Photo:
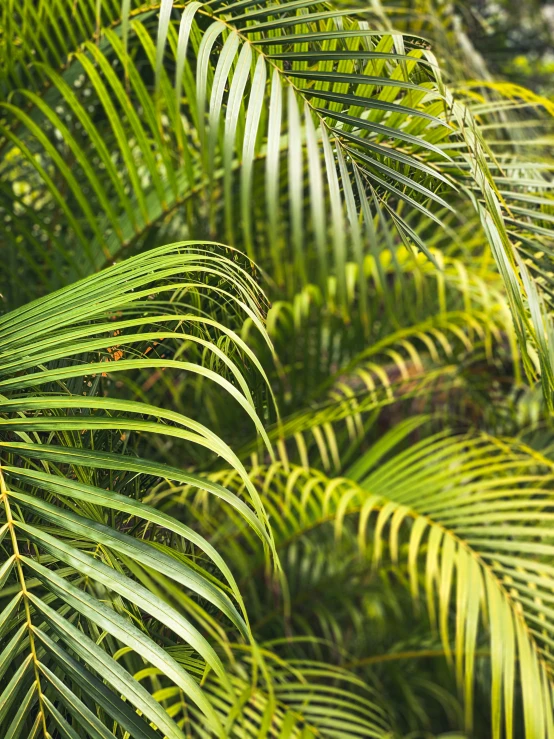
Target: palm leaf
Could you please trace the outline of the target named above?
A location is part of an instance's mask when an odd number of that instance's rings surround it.
[[[492,736],[514,736],[514,709],[520,699],[524,708],[525,736],[549,735],[552,720],[550,632],[550,517],[551,496],[547,486],[551,475],[551,461],[514,440],[452,433],[449,429],[427,436],[398,453],[390,453],[414,428],[423,426],[428,419],[412,419],[392,430],[351,467],[343,478],[329,478],[316,470],[278,463],[268,468],[254,467],[249,474],[263,486],[265,507],[271,512],[278,550],[282,553],[300,537],[332,525],[339,540],[351,529],[362,555],[368,548],[375,568],[385,555],[404,561],[413,598],[418,604],[423,590],[431,622],[440,633],[446,657],[451,660],[465,698],[467,730],[471,730],[477,640],[484,631],[490,636]],[[239,559],[237,565],[255,572],[255,561]],[[215,476],[240,491],[242,482],[234,486],[230,474]],[[218,527],[219,515],[215,508],[213,525]],[[244,526],[237,519],[238,532]]]
[[[474,203],[484,242],[488,240],[505,282],[528,375],[542,374],[547,400],[554,371],[541,334],[552,329],[542,299],[529,290],[513,247],[519,245],[512,216],[501,212],[502,197],[493,180],[494,158],[472,113],[443,86],[435,57],[415,37],[391,32],[386,17],[381,16],[374,29],[352,12],[316,3],[253,7],[242,3],[189,5],[177,25],[172,19],[172,2],[162,3],[154,42],[151,11],[143,13],[126,4],[117,30],[105,28],[101,45],[62,31],[73,11],[60,2],[59,24],[54,35],[66,45],[55,49],[40,72],[54,84],[47,109],[31,92],[23,93],[37,109],[29,114],[8,103],[4,108],[6,145],[18,147],[16,161],[32,168],[46,189],[50,207],[60,208],[68,229],[87,255],[86,272],[97,268],[191,198],[200,198],[203,213],[186,205],[189,232],[225,233],[227,242],[239,245],[264,266],[271,265],[277,283],[297,289],[315,266],[325,291],[329,273],[336,275],[339,304],[344,311],[346,296],[345,264],[353,257],[362,265],[360,230],[370,232],[383,207],[392,212],[396,236],[432,257],[426,243],[408,223],[413,211],[429,222],[444,225],[442,210],[453,209],[460,222],[472,187],[481,203]],[[101,122],[95,123],[67,82],[85,76],[84,92],[92,93]],[[78,179],[65,165],[52,138],[57,130],[82,168]],[[92,144],[111,177],[101,185],[83,150]],[[149,89],[129,52],[131,43],[156,76],[155,90]],[[79,181],[81,177],[107,217],[106,224],[98,224]],[[62,191],[33,154],[38,145],[64,182]],[[67,57],[71,40],[80,44],[62,78],[53,68]],[[65,267],[73,277],[83,271],[83,261],[70,255]],[[257,198],[259,160],[265,160],[264,197]],[[51,108],[61,103],[74,121],[69,128]],[[105,143],[106,136],[124,167],[116,173]],[[530,337],[542,364],[538,371],[525,347]],[[216,180],[223,180],[223,213],[213,194]],[[70,130],[78,121],[88,136],[82,144]],[[111,67],[117,61],[124,66],[126,83],[121,82]],[[288,209],[282,206],[282,187],[288,171]],[[302,248],[308,234],[314,238],[316,255]],[[11,29],[15,40],[29,28],[16,22]],[[77,210],[65,203],[64,189],[71,191]],[[134,110],[135,100],[145,112],[142,122]],[[159,148],[158,161],[152,155],[150,140]],[[148,187],[145,192],[140,172],[147,171]],[[168,69],[175,68],[174,93]],[[290,274],[282,269],[287,260],[293,266]],[[268,220],[268,232],[255,226]],[[35,121],[45,122],[50,136]],[[368,203],[376,196],[377,211]],[[250,208],[253,197],[260,207]]]
[[[159,702],[113,657],[117,644],[131,648],[136,656],[157,667],[199,710],[199,719],[221,736],[224,731],[211,701],[199,685],[141,625],[146,614],[178,642],[187,642],[217,675],[232,704],[235,697],[219,655],[202,630],[202,611],[185,615],[155,590],[140,584],[133,575],[136,567],[170,578],[194,598],[227,616],[230,627],[247,639],[251,638],[241,594],[230,570],[211,543],[188,526],[140,501],[147,481],[161,477],[204,485],[246,518],[268,546],[272,540],[260,499],[231,448],[201,424],[180,414],[135,401],[113,400],[103,394],[120,372],[146,372],[173,366],[222,384],[257,424],[258,418],[238,365],[228,353],[225,365],[237,386],[198,363],[147,356],[144,351],[156,336],[178,358],[180,344],[188,347],[191,360],[197,345],[218,351],[214,335],[229,332],[237,348],[236,361],[252,353],[231,330],[199,310],[189,296],[209,291],[212,299],[228,301],[227,315],[244,312],[262,328],[260,306],[263,299],[249,273],[225,255],[187,243],[159,249],[116,266],[4,316],[0,323],[2,339],[2,487],[4,546],[11,553],[2,570],[7,604],[2,616],[2,635],[7,644],[1,660],[10,671],[2,701],[2,727],[24,732],[27,718],[15,712],[20,701],[37,701],[43,731],[65,730],[70,715],[74,726],[95,736],[111,736],[108,724],[87,705],[89,699],[133,736],[158,737],[150,722],[167,736],[179,737],[184,735]],[[191,473],[127,455],[119,437],[131,433],[156,434],[206,446],[241,471],[252,493],[253,509],[226,489]],[[192,551],[179,561],[122,529],[144,524],[171,532]],[[219,575],[215,576],[201,563],[204,558]],[[99,645],[98,633],[107,634]]]

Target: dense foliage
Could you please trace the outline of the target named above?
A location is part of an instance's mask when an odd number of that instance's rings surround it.
[[[0,6],[0,228],[2,232],[0,343],[0,733],[3,738],[98,739],[439,737],[552,739],[554,735],[554,492],[553,162],[550,151],[553,101],[497,74],[510,69],[476,29],[499,27],[513,47],[520,36],[502,26],[502,4],[480,8],[427,0],[343,4],[341,0],[184,0],[3,0]]]

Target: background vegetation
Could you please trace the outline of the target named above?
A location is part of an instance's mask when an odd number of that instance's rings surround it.
[[[440,0],[282,1],[3,0],[0,6],[0,226],[2,241],[0,340],[0,733],[5,739],[247,737],[451,737],[551,739],[554,735],[553,387],[552,13],[542,3],[451,3]]]

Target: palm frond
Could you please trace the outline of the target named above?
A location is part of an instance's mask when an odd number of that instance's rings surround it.
[[[282,552],[300,537],[330,525],[339,539],[350,530],[362,556],[368,549],[375,568],[385,555],[405,565],[408,584],[417,606],[423,592],[431,622],[439,632],[447,660],[451,660],[465,698],[467,729],[471,728],[477,640],[484,631],[490,635],[492,737],[514,736],[514,711],[521,699],[527,736],[547,736],[552,728],[550,604],[551,576],[550,568],[551,462],[544,456],[514,440],[453,433],[447,430],[426,436],[397,453],[391,451],[424,420],[413,419],[390,432],[352,466],[343,478],[329,478],[317,470],[281,464],[253,468],[249,474],[262,486],[264,503],[272,518],[278,551]],[[212,478],[223,480],[240,494],[242,483],[233,484],[233,474],[221,474]],[[178,499],[197,506],[204,499],[177,492]],[[235,564],[251,572],[257,560],[241,558]],[[227,530],[225,538],[231,541],[236,535]],[[213,526],[220,526],[216,508]],[[237,550],[229,545],[230,557]],[[238,520],[233,525],[244,528]]]
[[[330,273],[336,276],[339,305],[344,307],[346,296],[345,264],[353,258],[361,270],[365,244],[375,239],[375,222],[388,217],[398,238],[432,256],[424,240],[410,224],[411,212],[440,225],[450,209],[462,220],[456,191],[474,187],[482,203],[474,203],[484,240],[488,240],[505,282],[528,373],[536,374],[525,345],[530,336],[540,357],[547,398],[554,370],[541,336],[552,329],[542,298],[525,280],[525,268],[515,254],[509,223],[500,211],[502,200],[491,174],[490,148],[470,110],[443,86],[435,57],[414,37],[389,31],[384,21],[374,30],[356,14],[309,2],[305,19],[294,3],[252,9],[242,4],[188,5],[176,27],[169,2],[160,7],[160,24],[154,41],[150,14],[129,23],[129,6],[121,17],[120,33],[105,27],[101,46],[85,39],[73,53],[71,64],[61,76],[47,63],[40,68],[51,84],[49,104],[28,89],[20,93],[31,105],[30,113],[11,103],[4,104],[4,138],[18,153],[5,175],[17,183],[21,165],[34,169],[50,205],[59,211],[86,258],[85,272],[95,269],[191,198],[202,202],[202,226],[195,210],[186,205],[188,233],[225,231],[227,242],[239,245],[263,265],[271,266],[277,284],[298,287],[314,269],[324,290]],[[84,149],[92,147],[109,176],[102,185]],[[153,91],[129,51],[130,43],[157,80]],[[56,135],[81,169],[78,178],[63,161]],[[71,277],[83,270],[83,261],[70,253],[63,259]],[[81,182],[108,218],[105,224],[99,224]],[[223,191],[223,212],[214,211],[216,181]],[[307,253],[302,245],[308,234],[315,241],[315,254]],[[59,175],[53,179],[40,161],[44,156]],[[126,84],[112,70],[116,61],[125,71]],[[89,115],[90,101],[101,114],[98,123]],[[115,171],[112,149],[124,167]],[[56,109],[68,110],[69,127]],[[263,185],[265,197],[257,198],[258,182]],[[66,203],[65,190],[71,193],[74,205]],[[135,113],[134,105],[141,105],[143,120]],[[153,157],[151,141],[155,142],[159,156]]]
[[[204,425],[179,413],[133,400],[109,397],[119,373],[138,373],[139,380],[158,370],[187,372],[219,384],[265,434],[239,366],[247,358],[258,364],[248,348],[233,331],[210,315],[210,301],[227,302],[227,319],[243,312],[262,330],[263,297],[250,274],[230,257],[204,245],[179,244],[151,251],[3,316],[0,322],[2,365],[1,389],[3,545],[9,553],[2,568],[3,591],[2,634],[7,641],[2,663],[10,670],[2,698],[1,725],[9,732],[30,730],[28,715],[16,713],[19,701],[36,702],[44,734],[65,728],[70,714],[81,730],[107,737],[109,725],[89,706],[89,699],[133,736],[156,737],[150,721],[167,736],[180,737],[184,734],[158,701],[113,656],[123,646],[133,650],[135,667],[142,659],[156,667],[198,708],[203,721],[218,735],[226,735],[213,705],[196,678],[185,671],[144,627],[144,617],[152,618],[165,638],[188,644],[217,676],[233,704],[235,697],[222,662],[204,628],[204,606],[225,614],[231,628],[248,640],[250,636],[243,600],[233,575],[216,549],[196,531],[140,501],[149,480],[164,478],[201,485],[236,509],[271,548],[271,535],[260,498],[233,450]],[[208,448],[240,472],[253,496],[248,504],[229,491],[192,473],[125,453],[131,433],[146,439],[150,434]],[[155,588],[140,584],[140,568],[173,581],[199,603],[185,614]],[[177,560],[143,539],[151,529],[169,531],[182,545],[184,556]],[[215,354],[221,367],[219,374],[201,362],[206,349]],[[218,334],[229,337],[237,350],[223,355],[217,344]],[[200,311],[195,295],[207,309]]]

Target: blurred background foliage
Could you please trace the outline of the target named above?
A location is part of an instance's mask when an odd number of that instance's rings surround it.
[[[543,0],[485,2],[477,1],[460,4],[460,12],[466,25],[468,35],[478,52],[482,55],[491,74],[498,75],[548,97],[554,96],[554,3]]]

